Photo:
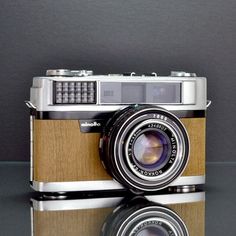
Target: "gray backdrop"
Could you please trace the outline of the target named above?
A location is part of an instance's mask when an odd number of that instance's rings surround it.
[[[29,160],[29,115],[23,100],[29,99],[29,88],[34,75],[44,75],[46,68],[53,68],[92,69],[97,73],[116,73],[128,71],[145,72],[155,71],[162,75],[169,74],[170,70],[186,70],[208,78],[208,97],[214,102],[208,111],[207,136],[207,161],[235,161],[235,138],[236,126],[234,117],[236,113],[235,101],[236,97],[236,84],[235,80],[236,70],[236,0],[201,0],[197,1],[185,0],[162,0],[130,0],[101,0],[97,1],[81,0],[44,0],[38,1],[26,0],[16,1],[0,0],[0,76],[1,80],[0,91],[1,96],[0,101],[1,114],[0,131],[0,160]]]

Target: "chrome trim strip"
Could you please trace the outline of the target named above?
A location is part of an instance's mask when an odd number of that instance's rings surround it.
[[[33,214],[34,208],[32,207],[30,207],[30,217],[31,231],[31,236],[34,236],[34,218]]]
[[[205,175],[201,176],[182,176],[178,178],[169,185],[170,186],[188,185],[198,185],[205,184]]]
[[[90,209],[116,207],[119,202],[124,198],[122,197],[115,197],[113,198],[105,198],[85,199],[64,200],[50,200],[42,201],[44,200],[39,201],[31,198],[33,209],[39,211],[48,211],[69,210]]]
[[[125,189],[122,185],[117,182],[113,180],[105,180],[101,181],[82,181],[62,182],[42,182],[32,181],[31,186],[34,190],[42,192],[62,192],[81,191],[104,190]]]
[[[196,97],[197,99],[196,90],[196,82],[194,81],[187,81],[182,83],[182,89],[181,87],[182,91],[182,104],[185,104],[192,105],[196,104]]]
[[[125,108],[132,104],[119,105],[121,104],[113,105],[101,105],[97,104],[87,105],[82,105],[78,104],[80,105],[51,105],[44,109],[37,108],[36,110],[40,112],[74,112],[72,111],[81,112],[79,111],[85,112],[83,111],[90,112],[114,112]],[[157,106],[170,111],[182,111],[206,110],[206,105],[205,107],[192,105],[186,105],[176,104],[174,105],[168,104],[147,103],[145,104]]]
[[[193,193],[181,193],[172,194],[156,195],[144,196],[150,201],[157,202],[163,204],[172,204],[189,203],[203,201],[205,201],[205,192],[195,192]]]
[[[31,199],[33,209],[39,211],[48,211],[71,210],[93,209],[98,208],[105,208],[116,207],[119,203],[124,197],[115,197],[111,198],[96,198],[92,199],[88,198],[89,199],[57,200],[41,200]],[[166,194],[158,195],[145,195],[145,198],[150,201],[155,202],[161,204],[173,204],[190,203],[194,202],[205,201],[205,192],[197,192],[193,193],[181,193],[183,194],[175,193]]]
[[[33,145],[34,147],[33,143],[34,141],[33,136],[34,132],[33,128],[34,124],[33,122],[34,120],[34,116],[31,115],[30,118],[30,181],[33,181],[33,170],[34,166],[33,161]]]
[[[124,189],[124,188],[121,184],[114,180],[103,180],[99,181],[84,181],[62,182],[44,182],[32,181],[31,183],[31,187],[35,190],[41,192],[63,192],[82,191],[88,191],[109,190],[115,190]],[[181,176],[170,184],[169,186],[190,185],[195,185],[204,184],[205,182],[205,176]]]

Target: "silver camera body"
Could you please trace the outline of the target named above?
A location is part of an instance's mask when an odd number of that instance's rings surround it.
[[[76,71],[70,70],[48,70],[46,76],[34,77],[30,93],[30,101],[26,103],[30,107],[31,115],[31,185],[35,190],[45,192],[62,192],[92,190],[103,190],[129,188],[135,191],[155,191],[171,186],[187,186],[205,184],[205,120],[207,104],[206,77],[197,77],[195,73],[177,72],[171,72],[171,76],[158,76],[155,72],[147,75],[123,74],[93,75],[93,71],[80,70]],[[84,166],[89,165],[85,160],[90,160],[93,177],[89,171],[84,173]],[[79,121],[79,129],[74,129],[70,122]],[[95,161],[94,156],[98,159],[100,153],[101,165]],[[78,140],[72,142],[73,137],[77,136]],[[84,134],[89,134],[91,138],[85,138]],[[65,124],[59,123],[61,121],[69,121]],[[57,152],[56,147],[60,147],[61,151]],[[77,144],[83,144],[79,149]],[[74,143],[68,146],[68,142]],[[101,137],[97,138],[98,133]],[[82,176],[78,175],[83,172]]]

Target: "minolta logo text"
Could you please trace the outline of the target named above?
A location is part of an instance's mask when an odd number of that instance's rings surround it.
[[[101,125],[102,124],[95,121],[93,122],[87,122],[81,123],[81,126],[84,127],[100,127]]]

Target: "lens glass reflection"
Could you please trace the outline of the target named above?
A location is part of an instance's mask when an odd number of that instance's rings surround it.
[[[164,134],[159,131],[155,131],[151,130],[153,131],[146,131],[141,134],[136,140],[133,147],[134,147],[134,155],[137,162],[142,166],[148,168],[157,168],[167,161],[168,157],[168,152],[169,144],[168,139]]]
[[[159,227],[153,227],[155,226],[151,227],[151,226],[144,229],[139,232],[138,232],[137,236],[168,236],[168,235],[167,231],[163,228]]]

